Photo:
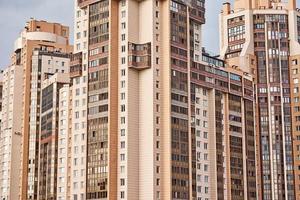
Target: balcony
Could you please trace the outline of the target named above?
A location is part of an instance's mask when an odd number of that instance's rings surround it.
[[[73,78],[78,77],[82,75],[82,53],[80,52],[81,53],[73,54],[71,55],[70,66],[70,77]]]
[[[129,68],[133,68],[139,70],[141,70],[151,68],[151,42],[143,44],[139,44],[129,43],[128,46],[128,64]]]

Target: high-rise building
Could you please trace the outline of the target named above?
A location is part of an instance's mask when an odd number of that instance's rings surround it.
[[[55,23],[51,23],[44,21],[30,20],[26,25],[24,29],[15,43],[14,52],[12,56],[12,65],[17,66],[22,69],[23,77],[18,80],[21,88],[22,97],[18,99],[20,104],[22,105],[22,110],[18,113],[21,117],[22,148],[21,159],[21,166],[18,167],[21,169],[21,174],[19,178],[20,182],[20,190],[19,194],[21,199],[37,199],[38,191],[39,148],[40,128],[41,86],[42,81],[45,79],[46,74],[60,72],[64,73],[69,73],[69,60],[67,55],[65,54],[71,52],[72,48],[69,44],[69,28],[65,26]]]
[[[257,198],[256,193],[255,117],[253,79],[250,72],[244,70],[244,63],[233,65],[203,50],[201,40],[202,26],[205,22],[205,0],[140,1],[132,0],[111,1],[107,0],[75,0],[74,52],[69,56],[68,28],[60,25],[39,21],[30,22],[16,43],[13,61],[22,70],[22,88],[19,94],[23,99],[21,121],[22,144],[21,164],[21,182],[20,199],[72,199],[76,200],[117,199],[143,200],[164,199],[197,199],[240,200]]]
[[[256,170],[255,159],[255,139],[254,116],[254,93],[253,89],[252,76],[243,72],[238,66],[229,66],[223,61],[204,52],[202,56],[202,61],[193,63],[191,67],[191,114],[192,118],[191,131],[195,147],[193,158],[195,168],[197,199],[208,199],[256,199],[256,181],[255,174]],[[173,99],[178,101],[178,97]]]
[[[3,75],[2,100],[1,122],[0,145],[0,198],[3,200],[18,199],[19,191],[20,168],[21,154],[21,144],[22,140],[21,129],[21,118],[22,104],[20,104],[20,99],[22,99],[22,84],[23,70],[21,66],[13,65],[4,70]]]
[[[246,72],[252,74],[255,80],[256,104],[255,110],[256,116],[256,124],[257,174],[258,198],[266,200],[269,199],[296,199],[300,198],[299,143],[299,93],[298,89],[299,85],[298,62],[299,57],[300,13],[296,8],[296,0],[285,1],[281,0],[235,0],[233,8],[229,3],[225,3],[220,18],[220,30],[221,54],[229,64],[240,66]]]
[[[58,177],[58,170],[62,170],[62,168],[58,168],[59,164],[64,164],[65,160],[58,160],[61,159],[65,159],[64,154],[66,150],[67,145],[66,140],[62,140],[62,136],[65,137],[66,135],[61,132],[59,128],[63,125],[65,125],[67,121],[59,118],[59,117],[63,117],[66,113],[59,113],[60,107],[65,105],[60,105],[60,99],[64,97],[60,95],[60,89],[66,85],[67,87],[70,82],[68,73],[57,73],[53,75],[49,75],[42,83],[41,92],[40,131],[41,129],[39,140],[39,160],[38,191],[38,199],[57,199],[57,192],[62,192],[56,190],[58,189],[57,185],[68,181],[66,180],[64,181]],[[59,145],[62,148],[58,148]]]
[[[71,179],[71,155],[72,149],[70,148],[72,141],[71,123],[72,119],[71,116],[72,110],[71,95],[70,84],[66,84],[59,90],[59,116],[58,121],[59,119],[58,130],[58,152],[57,175],[57,199],[63,200],[64,199],[73,199],[69,196],[70,190],[70,185],[71,181],[68,179]]]
[[[254,110],[253,103],[253,85],[251,75],[243,72],[241,67],[228,65],[223,61],[202,51],[201,36],[202,25],[205,21],[204,0],[194,1],[141,1],[127,0],[117,1],[97,0],[93,1],[77,0],[75,4],[74,54],[71,58],[70,72],[72,79],[72,137],[77,135],[79,139],[71,145],[71,151],[81,146],[86,147],[81,154],[71,153],[72,167],[75,159],[86,158],[70,173],[79,174],[76,179],[70,176],[70,197],[92,199],[204,199],[256,199]],[[83,181],[85,186],[81,190],[79,181]],[[80,174],[79,169],[86,173]],[[74,126],[79,123],[77,130]]]

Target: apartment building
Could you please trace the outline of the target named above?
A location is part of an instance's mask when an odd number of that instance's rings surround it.
[[[50,75],[42,82],[41,91],[40,131],[39,138],[39,156],[38,195],[38,199],[57,199],[57,185],[68,181],[58,178],[58,169],[61,170],[58,166],[60,164],[64,164],[64,160],[58,159],[59,156],[63,156],[64,150],[60,148],[58,150],[58,145],[63,145],[62,136],[66,136],[58,129],[63,125],[65,125],[66,121],[59,118],[60,114],[59,112],[60,102],[60,89],[69,84],[70,82],[68,73],[55,73],[54,75]],[[67,147],[67,143],[65,143],[65,147]]]
[[[22,105],[22,110],[18,113],[21,117],[21,129],[22,137],[21,166],[17,167],[22,170],[19,178],[20,182],[19,186],[20,190],[18,193],[20,199],[37,199],[38,193],[39,140],[40,126],[40,98],[41,86],[46,74],[57,73],[55,72],[69,73],[69,59],[67,54],[71,52],[72,48],[69,44],[69,28],[57,23],[51,23],[44,21],[39,21],[32,19],[26,23],[27,24],[15,42],[14,51],[12,55],[12,65],[19,66],[23,72],[18,84],[21,88],[22,97],[17,100],[21,101],[17,104]]]
[[[191,70],[191,123],[192,145],[192,158],[194,174],[195,189],[197,199],[256,199],[256,180],[255,175],[256,171],[255,156],[255,139],[254,116],[254,96],[252,76],[243,72],[238,66],[228,66],[224,61],[219,59],[204,52],[200,62],[193,63]],[[178,101],[178,95],[171,95],[174,102]],[[184,139],[177,136],[177,142]]]
[[[21,66],[16,65],[12,65],[4,70],[3,74],[2,91],[1,90],[2,96],[1,126],[0,141],[0,170],[1,168],[0,177],[0,198],[3,200],[18,199],[20,178],[21,144],[22,140],[21,127],[21,118],[22,104],[20,104],[20,99],[22,99],[22,84],[23,70]]]
[[[258,199],[296,199],[300,198],[299,181],[299,151],[298,102],[298,66],[299,44],[299,12],[296,8],[296,0],[283,1],[257,0],[253,1],[249,0],[235,0],[233,8],[229,3],[225,3],[220,18],[220,30],[221,54],[227,62],[233,65],[241,66],[245,72],[252,74],[255,79],[256,103],[256,132],[257,138],[256,143],[258,168],[257,173]]]
[[[75,8],[74,13],[74,49],[73,54],[71,57],[71,64],[70,68],[71,86],[72,93],[70,94],[72,100],[71,104],[72,110],[71,116],[72,120],[71,126],[72,132],[72,138],[70,143],[71,147],[70,148],[71,152],[70,160],[73,162],[78,159],[77,165],[72,165],[70,172],[71,173],[70,180],[70,190],[69,192],[70,198],[79,199],[86,199],[87,191],[87,161],[88,159],[87,154],[88,136],[87,132],[88,98],[88,74],[89,36],[89,20],[88,9],[81,10],[77,5],[77,1],[74,1]]]
[[[79,129],[78,135],[86,132],[84,139],[75,144],[86,145],[86,164],[79,168],[86,170],[86,177],[78,176],[86,185],[86,199],[217,199],[256,199],[254,110],[253,103],[254,99],[252,77],[243,71],[244,66],[239,67],[230,65],[219,59],[202,52],[201,35],[202,25],[205,21],[204,1],[136,1],[132,0],[112,1],[88,1],[80,0],[75,2],[75,33],[74,54],[71,59],[72,95],[72,103],[78,97],[77,106],[73,107],[72,119],[78,115],[78,123],[85,122],[85,116],[79,111],[86,111],[86,131]],[[71,189],[71,197],[80,198],[81,191]],[[73,180],[71,186],[78,182]],[[85,99],[87,104],[81,104]]]
[[[195,199],[199,200],[218,199],[257,199],[255,140],[255,101],[253,77],[244,63],[232,64],[208,53],[202,49],[202,26],[205,22],[205,0],[140,1],[132,0],[111,1],[105,0],[75,0],[74,52],[69,56],[68,28],[62,25],[32,20],[26,27],[17,41],[12,62],[18,64],[22,72],[20,99],[23,99],[20,129],[22,134],[20,199],[57,199],[61,200],[110,199],[150,200],[157,199]]]
[[[64,84],[62,88],[59,90],[59,94],[58,119],[59,120],[58,127],[58,143],[57,147],[58,151],[57,158],[57,197],[56,199],[62,200],[67,199],[71,199],[70,194],[70,182],[71,184],[70,178],[72,162],[71,161],[71,150],[72,136],[71,127],[72,117],[71,119],[72,108],[71,97],[72,91],[70,88],[70,84]]]

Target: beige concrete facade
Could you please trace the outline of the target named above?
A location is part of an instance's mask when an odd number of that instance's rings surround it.
[[[20,180],[21,143],[22,139],[21,128],[21,118],[20,114],[22,109],[22,105],[20,104],[20,100],[22,97],[22,82],[23,70],[21,66],[11,66],[4,70],[3,75],[2,105],[1,120],[0,148],[0,158],[1,162],[0,167],[1,170],[0,175],[0,198],[4,200],[18,199],[18,195]]]
[[[256,131],[257,177],[258,199],[297,199],[299,195],[299,187],[297,157],[297,131],[297,98],[298,98],[297,85],[293,80],[297,78],[297,62],[291,62],[297,60],[299,52],[299,28],[296,22],[300,13],[296,10],[296,0],[285,1],[253,0],[236,0],[233,7],[228,3],[224,4],[222,12],[220,15],[220,28],[221,54],[227,62],[233,65],[241,66],[245,72],[253,75],[256,89]]]
[[[70,143],[71,143],[72,133],[70,129],[72,120],[71,111],[72,113],[72,107],[70,102],[72,98],[71,97],[72,92],[68,83],[59,90],[59,107],[58,114],[59,112],[58,120],[59,118],[57,139],[58,143],[57,148],[58,152],[57,159],[57,199],[62,200],[70,199],[69,194],[69,190],[70,184],[69,180],[71,176],[71,166],[70,168],[71,162],[70,155],[71,155],[70,151],[72,151]],[[79,152],[78,148],[76,151]],[[78,173],[80,172],[75,172]]]
[[[143,1],[125,0],[120,2],[108,1],[79,1],[75,3],[75,52],[78,59],[73,66],[73,102],[78,97],[74,96],[75,89],[86,87],[80,82],[86,73],[88,80],[87,130],[86,199],[174,199],[209,198],[230,199],[232,195],[230,177],[238,175],[230,170],[230,161],[237,155],[230,153],[235,148],[232,144],[230,126],[226,126],[226,131],[216,130],[216,124],[220,123],[220,127],[229,123],[237,125],[229,120],[231,100],[229,96],[235,94],[241,110],[244,103],[253,101],[251,94],[235,93],[228,88],[220,94],[220,88],[208,87],[200,84],[189,74],[199,65],[213,68],[213,63],[207,60],[203,61],[201,42],[201,26],[204,22],[204,1],[194,2],[190,5],[175,1]],[[203,128],[202,121],[196,129],[211,137],[197,136],[193,121],[194,113],[194,100],[189,97],[194,95],[195,84],[200,92],[208,90],[207,109],[203,111],[203,104],[199,104],[199,120],[207,122]],[[231,83],[235,87],[244,87],[243,79],[252,80],[239,70],[227,69],[223,61],[210,57],[224,72],[239,77],[239,81]],[[249,162],[246,158],[241,169],[242,189],[237,191],[246,196],[251,196],[247,189],[248,184],[253,184],[253,180],[248,183],[246,166],[255,163],[252,156]],[[242,153],[237,156],[246,157],[246,137],[237,137]],[[214,120],[220,108],[225,119],[218,122]],[[237,119],[246,120],[243,109]],[[174,27],[180,25],[184,30],[180,32]],[[196,138],[203,146],[196,147]],[[210,77],[206,77],[209,83],[216,79]],[[199,158],[197,166],[196,152],[198,148]],[[198,181],[194,174],[203,175]],[[218,99],[219,103],[214,106],[214,99]],[[86,41],[88,43],[87,50],[83,47]],[[223,81],[230,82],[229,75]],[[89,33],[87,38],[78,37]],[[217,138],[227,138],[217,142]],[[96,21],[98,15],[104,16]],[[218,109],[209,110],[210,106]],[[249,130],[251,137],[254,130]],[[226,146],[226,151],[219,147]],[[94,27],[96,23],[101,29]],[[243,124],[238,122],[239,128]],[[222,182],[218,183],[222,175]],[[203,165],[202,160],[208,164]],[[193,34],[189,34],[191,28]],[[190,46],[189,41],[194,45]]]
[[[25,28],[15,42],[14,51],[12,58],[12,64],[21,66],[19,67],[24,71],[21,86],[22,99],[23,110],[20,112],[22,123],[22,139],[21,166],[19,166],[21,171],[20,180],[20,191],[18,194],[20,199],[37,199],[38,179],[38,143],[34,142],[38,139],[39,128],[36,121],[32,122],[33,118],[39,115],[38,110],[31,110],[39,104],[38,88],[42,87],[38,80],[39,79],[44,78],[44,74],[39,74],[38,61],[37,57],[34,62],[34,51],[37,50],[42,51],[49,54],[51,52],[55,53],[57,57],[61,56],[57,54],[68,53],[73,49],[69,44],[69,28],[56,23],[51,23],[44,21],[31,20],[26,24]],[[59,59],[53,63],[40,63],[43,65],[48,65],[42,69],[48,73],[55,73],[55,69],[60,66],[64,67]],[[33,108],[31,103],[35,103]],[[49,71],[51,67],[53,71]]]
[[[60,90],[62,89],[70,83],[69,73],[64,73],[58,72],[54,74],[50,74],[42,81],[41,90],[41,107],[40,118],[39,151],[38,181],[38,199],[57,199],[57,184],[64,182],[63,178],[60,179],[58,176],[58,171],[62,168],[58,168],[58,164],[64,164],[64,158],[60,159],[64,154],[63,149],[58,149],[59,144],[63,142],[60,137],[62,132],[60,130],[60,125],[65,125],[67,122],[63,118],[59,119],[60,113],[59,114],[60,102],[60,97],[63,98],[60,94]]]
[[[151,1],[121,0],[77,0],[75,4],[74,41],[74,52],[68,57],[54,56],[56,49],[67,54],[70,49],[68,42],[68,27],[42,22],[30,22],[27,29],[16,42],[13,60],[24,67],[23,116],[22,177],[20,199],[53,199],[66,200],[105,199],[118,200],[190,199],[249,200],[256,199],[255,159],[253,89],[252,77],[245,71],[252,62],[243,62],[236,66],[202,50],[202,26],[205,22],[205,0],[185,2],[174,0]],[[35,88],[43,89],[40,98],[42,103],[41,120],[35,120],[35,124],[42,123],[39,137],[39,144],[34,144],[34,139],[30,126],[34,123],[27,123],[35,108],[31,105],[38,97],[37,91],[33,91],[30,86],[37,84],[36,75],[45,76],[44,84]],[[36,73],[37,62],[42,64],[41,72]],[[61,78],[57,73],[70,77],[70,82]],[[62,62],[71,67],[67,70],[63,68]],[[38,159],[33,151],[38,149]],[[35,169],[40,176],[35,179]],[[62,63],[57,67],[50,63]],[[37,46],[40,51],[33,51]],[[53,162],[48,162],[51,156]]]

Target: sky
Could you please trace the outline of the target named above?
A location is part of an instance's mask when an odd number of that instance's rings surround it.
[[[3,68],[9,65],[10,56],[13,48],[14,42],[23,28],[25,24],[30,18],[34,18],[38,20],[44,20],[61,23],[69,26],[72,34],[73,34],[73,8],[74,0],[0,0],[0,28],[1,26],[0,35],[0,68]],[[206,0],[206,16],[207,22],[204,27],[203,40],[204,45],[208,50],[217,54],[219,52],[218,17],[221,9],[222,3],[227,0]],[[300,0],[297,0],[299,4]]]

